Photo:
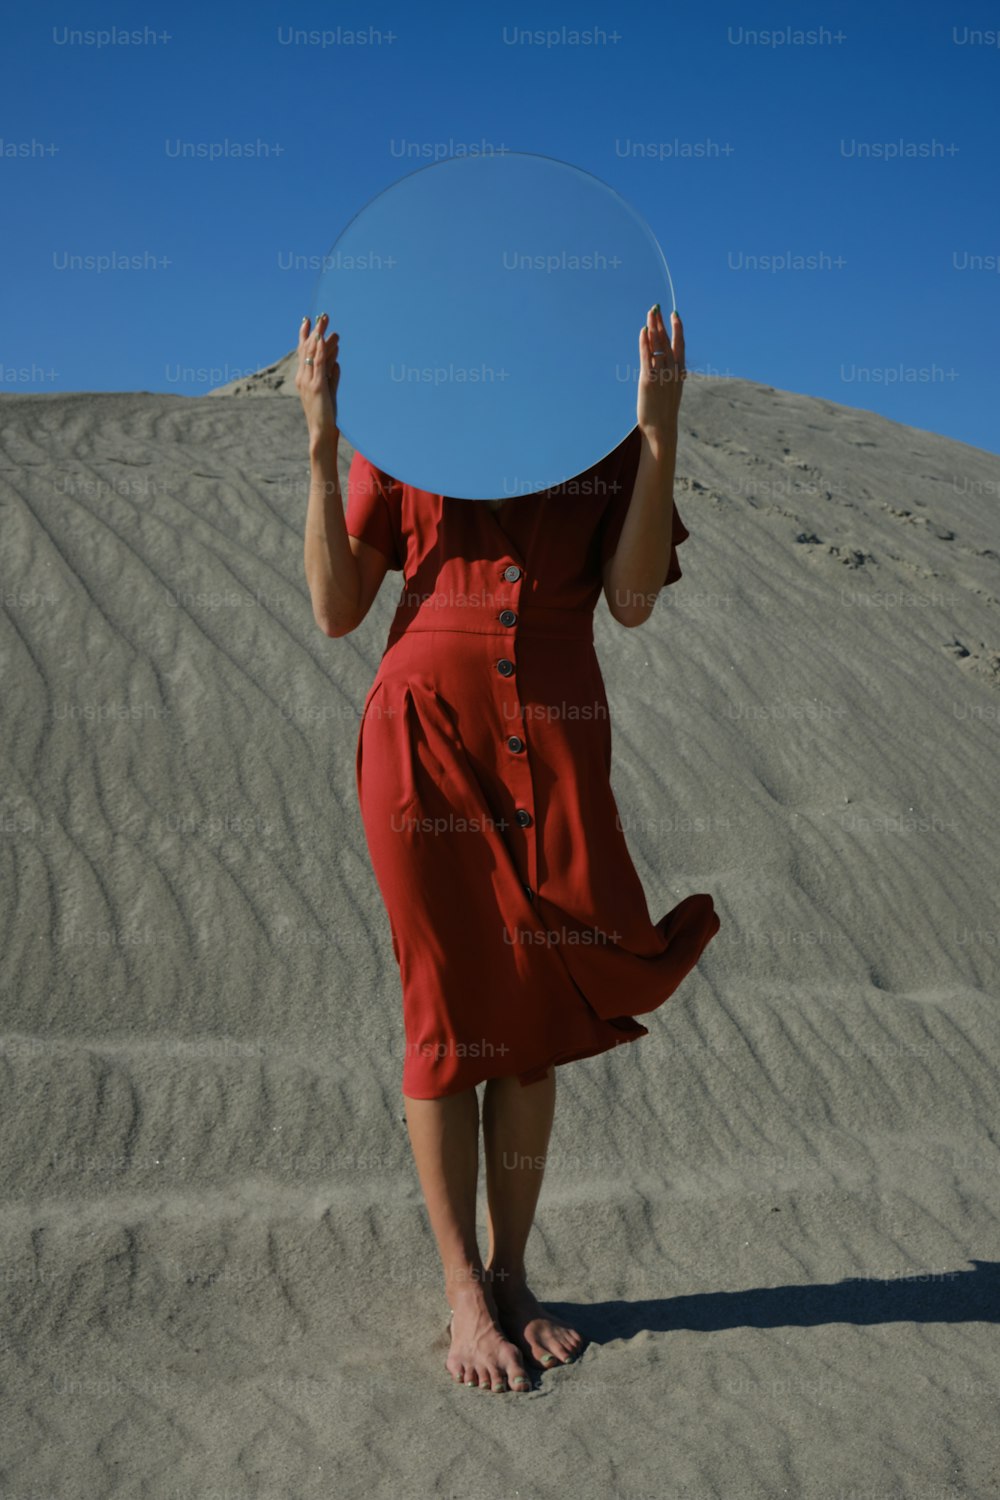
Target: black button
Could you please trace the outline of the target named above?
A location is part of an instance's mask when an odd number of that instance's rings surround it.
[[[516,820],[519,825],[523,827],[527,827],[531,824],[532,820],[530,813],[525,809],[518,809],[516,813]]]
[[[525,885],[523,888],[529,900],[533,900],[533,894],[532,890],[530,886]]]
[[[510,750],[514,752],[521,752],[524,748],[524,742],[517,736],[510,736],[507,741],[507,745]]]
[[[521,575],[521,569],[515,565],[509,565],[504,571],[503,577],[507,581],[512,582],[517,580]]]
[[[501,675],[508,676],[514,672],[514,664],[508,659],[504,658],[497,661],[497,670]]]
[[[516,623],[517,617],[515,612],[506,608],[499,614],[499,622],[505,626],[512,626]]]

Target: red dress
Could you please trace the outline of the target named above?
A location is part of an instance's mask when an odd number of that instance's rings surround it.
[[[356,753],[357,793],[371,861],[387,912],[402,988],[405,1049],[401,1091],[412,1098],[443,1098],[495,1076],[514,1075],[528,1085],[554,1066],[599,1053],[649,1033],[633,1016],[653,1011],[672,995],[721,925],[710,894],[690,894],[654,925],[626,844],[610,782],[612,744],[605,689],[593,642],[593,612],[602,592],[601,564],[614,552],[633,489],[641,442],[638,426],[610,456],[564,485],[531,496],[513,496],[498,514],[485,504],[402,486],[355,451],[349,471],[347,532],[376,547],[403,576],[402,591],[375,678],[365,700]],[[689,536],[675,506],[671,553],[664,586],[682,577],[675,548]]]

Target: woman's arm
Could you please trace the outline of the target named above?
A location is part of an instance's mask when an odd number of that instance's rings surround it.
[[[673,489],[677,443],[668,436],[658,440],[643,433],[635,484],[615,552],[605,565],[603,577],[605,597],[612,616],[622,625],[630,628],[642,625],[652,613],[667,570],[670,555],[673,523]]]
[[[633,492],[614,554],[606,563],[603,575],[604,591],[610,612],[621,625],[631,628],[644,624],[652,612],[668,568],[673,530],[673,491],[678,443],[678,415],[685,369],[683,328],[675,311],[672,349],[658,303],[649,313],[640,335],[640,369],[637,415],[641,436],[640,455]]]
[[[316,623],[328,636],[344,635],[358,623],[360,579],[358,566],[347,531],[338,472],[338,432],[325,429],[309,434],[310,483],[304,542],[304,566]]]
[[[338,474],[336,440],[332,445],[310,438],[311,480],[305,532],[304,565],[316,622],[328,637],[341,637],[356,629],[365,618],[377,594],[388,569],[388,558],[378,548],[348,534]]]
[[[386,558],[376,549],[348,535],[338,471],[339,430],[337,426],[335,400],[339,374],[336,332],[327,345],[322,338],[327,326],[326,314],[321,315],[311,336],[307,317],[299,327],[297,384],[309,431],[310,486],[304,538],[304,567],[316,623],[328,636],[343,636],[357,627],[366,615],[386,572]]]

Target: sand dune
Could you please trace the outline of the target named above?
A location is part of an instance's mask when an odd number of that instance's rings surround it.
[[[655,914],[694,890],[712,891],[723,926],[695,973],[634,1046],[565,1068],[531,1262],[538,1291],[592,1338],[580,1365],[542,1376],[527,1397],[454,1389],[443,1368],[445,1299],[402,1119],[399,983],[355,804],[354,759],[359,710],[381,654],[399,580],[391,578],[359,632],[331,641],[314,626],[301,563],[308,463],[288,358],[208,400],[136,393],[0,396],[4,670],[2,1247],[5,1498],[460,1497],[476,1500],[592,1495],[618,1500],[992,1496],[999,1492],[997,1313],[1000,1308],[996,815],[1000,697],[1000,457],[847,407],[737,380],[691,377],[685,390],[677,499],[688,528],[683,577],[640,631],[622,631],[600,606],[596,637],[613,713],[614,784],[629,842]]]

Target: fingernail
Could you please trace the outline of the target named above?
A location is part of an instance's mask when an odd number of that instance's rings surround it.
[[[652,312],[656,313],[660,311],[660,304],[658,303],[653,306]]]

